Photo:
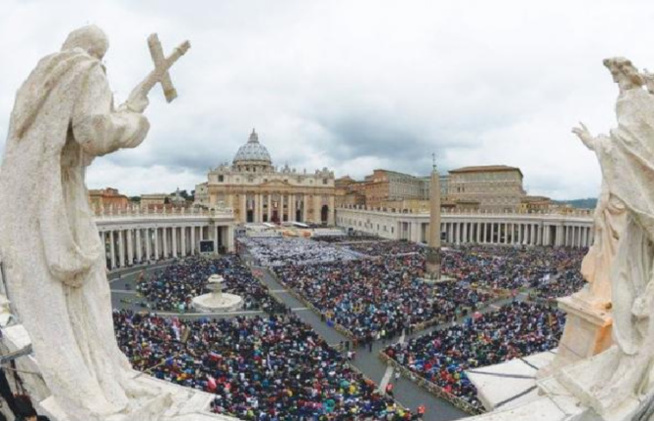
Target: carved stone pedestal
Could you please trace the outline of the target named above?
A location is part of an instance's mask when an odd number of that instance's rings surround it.
[[[538,377],[543,378],[549,376],[559,369],[583,359],[589,358],[602,352],[609,348],[612,343],[611,331],[612,327],[612,319],[610,311],[602,311],[584,299],[584,295],[575,295],[558,299],[560,309],[566,313],[566,323],[563,335],[559,344],[557,356],[551,365],[539,371]]]

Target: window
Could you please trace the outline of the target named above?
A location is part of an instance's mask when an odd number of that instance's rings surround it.
[[[224,177],[223,175],[219,175],[218,178],[218,182],[222,182],[224,181]]]
[[[328,183],[328,179],[324,178],[323,179],[322,181],[323,185],[327,185]]]

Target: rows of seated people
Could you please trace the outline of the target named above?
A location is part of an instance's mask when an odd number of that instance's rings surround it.
[[[136,290],[145,300],[144,306],[149,309],[160,311],[189,311],[193,298],[209,292],[206,288],[208,278],[213,274],[220,274],[224,277],[223,291],[235,294],[244,298],[244,310],[258,309],[275,312],[284,310],[279,305],[270,295],[268,289],[252,276],[250,270],[245,266],[237,255],[230,254],[214,258],[192,256],[174,262],[166,267],[140,279],[136,286]]]
[[[375,384],[350,367],[347,358],[330,346],[313,330],[293,314],[219,319],[184,320],[177,318],[163,318],[151,313],[139,314],[124,310],[114,312],[114,322],[118,344],[136,369],[146,372],[157,378],[215,394],[212,404],[213,411],[247,420],[267,421],[296,419],[315,420],[373,419],[411,420],[415,415],[399,406],[389,396],[379,393]]]
[[[578,248],[479,246],[464,246],[456,248],[449,248],[442,251],[442,269],[443,273],[463,282],[493,289],[506,289],[533,288],[538,296],[553,298],[570,295],[583,287],[584,281],[579,271],[582,259],[587,250]]]
[[[329,322],[337,323],[348,329],[352,336],[364,341],[373,338],[394,338],[404,330],[420,323],[451,321],[464,310],[471,310],[491,299],[492,295],[453,283],[428,284],[418,278],[424,274],[424,258],[420,255],[413,254],[401,256],[390,256],[384,259],[366,259],[307,265],[288,265],[275,267],[276,276],[289,287],[294,289],[320,311]]]
[[[565,319],[563,313],[551,307],[535,303],[517,301],[503,306],[498,310],[491,313],[471,315],[462,322],[427,334],[405,343],[397,343],[386,348],[383,352],[388,356],[417,375],[441,387],[444,391],[456,396],[481,409],[481,405],[476,397],[476,390],[463,371],[500,363],[518,357],[523,357],[556,348],[561,335]]]

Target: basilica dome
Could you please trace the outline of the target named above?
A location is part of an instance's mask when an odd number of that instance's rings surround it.
[[[259,143],[258,136],[254,129],[253,130],[248,141],[248,142],[239,148],[233,160],[233,165],[239,165],[249,163],[271,165],[272,163],[270,155],[266,147]]]

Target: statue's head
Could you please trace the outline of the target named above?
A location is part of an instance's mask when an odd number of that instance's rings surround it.
[[[109,42],[107,37],[103,31],[98,27],[94,25],[89,25],[77,29],[70,33],[67,38],[62,47],[62,51],[67,50],[71,50],[75,48],[80,48],[85,51],[90,55],[100,60],[103,58],[109,47]]]
[[[608,68],[612,75],[615,82],[619,84],[622,89],[629,89],[644,86],[644,81],[637,68],[628,59],[621,57],[614,57],[603,60],[603,64]]]

